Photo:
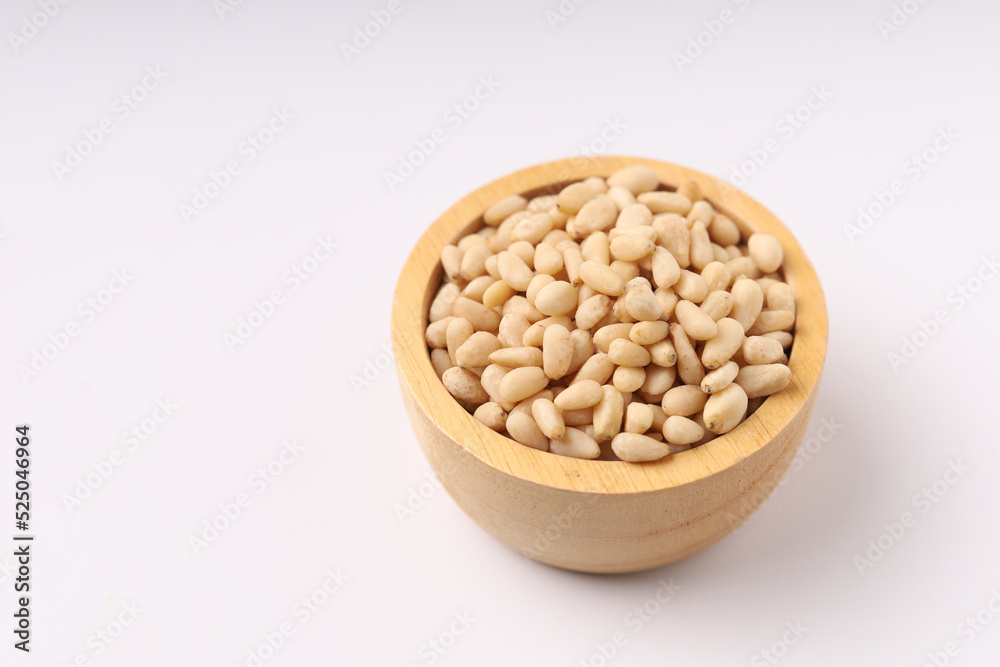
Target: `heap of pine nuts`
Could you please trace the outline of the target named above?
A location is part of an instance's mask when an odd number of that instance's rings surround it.
[[[426,334],[431,361],[447,390],[483,424],[525,445],[564,456],[637,462],[651,461],[691,448],[733,429],[769,395],[784,388],[791,380],[785,351],[791,346],[795,312],[794,294],[779,273],[784,251],[775,236],[756,232],[744,240],[737,225],[703,198],[697,183],[686,183],[675,192],[659,190],[659,179],[650,167],[629,166],[606,179],[594,177],[568,185],[557,195],[509,196],[491,205],[483,214],[484,227],[442,250],[443,281],[430,307]]]

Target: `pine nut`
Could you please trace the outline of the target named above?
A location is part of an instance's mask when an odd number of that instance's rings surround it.
[[[659,244],[668,250],[675,258],[680,268],[685,270],[690,264],[690,234],[685,219],[678,215],[668,214],[661,216],[654,216],[652,225],[658,234]]]
[[[546,438],[560,440],[565,434],[566,428],[562,414],[555,406],[551,400],[545,399],[540,399],[532,402],[532,415],[536,424]]]
[[[739,365],[733,361],[729,361],[718,368],[707,373],[703,379],[700,386],[703,392],[707,394],[716,393],[727,386],[734,381],[739,370]]]
[[[712,221],[715,215],[714,209],[708,201],[702,200],[692,200],[692,205],[687,217],[692,223],[696,222],[700,222],[707,228]]]
[[[516,212],[524,209],[527,205],[527,201],[524,197],[515,194],[504,198],[487,208],[483,215],[484,222],[488,225],[496,227],[505,219]]]
[[[730,283],[731,275],[723,262],[713,261],[706,265],[701,272],[701,276],[705,281],[710,293],[712,292],[726,290]]]
[[[484,368],[490,364],[489,356],[494,352],[500,349],[501,345],[496,336],[489,332],[479,331],[471,334],[455,351],[455,358],[456,364],[464,368]],[[454,322],[461,322],[459,318]]]
[[[553,228],[554,222],[551,216],[546,213],[540,213],[519,222],[512,232],[512,239],[515,241],[524,241],[533,244],[539,243]]]
[[[598,350],[608,353],[612,342],[617,339],[628,339],[633,324],[619,323],[601,327],[594,333],[594,343]]]
[[[666,338],[669,333],[669,326],[666,321],[659,320],[654,321],[640,321],[633,325],[629,332],[629,339],[634,343],[645,346],[654,344]]]
[[[461,263],[463,256],[463,251],[455,245],[448,245],[442,250],[441,257],[441,261],[442,267],[449,281],[454,282],[460,277],[461,267]]]
[[[585,179],[583,182],[589,186],[595,192],[599,194],[607,193],[608,187],[606,180],[598,176],[592,176]]]
[[[435,322],[431,322],[427,327],[425,333],[425,337],[430,348],[435,349],[447,348],[446,330],[449,324],[454,318],[452,315]]]
[[[570,283],[563,281],[551,281],[551,277],[549,277],[550,282],[539,290],[534,301],[535,307],[542,313],[549,316],[562,315],[574,312],[577,308],[577,290]]]
[[[613,340],[610,344],[608,354],[612,362],[620,366],[637,367],[643,367],[649,364],[651,360],[651,355],[645,348],[635,343],[628,339],[620,338]]]
[[[503,378],[507,374],[508,369],[493,362],[483,370],[480,380],[483,387],[494,402],[501,402],[499,398],[499,385]]]
[[[579,267],[579,275],[583,282],[596,291],[609,296],[616,297],[622,293],[626,281],[610,267],[593,261],[584,261]]]
[[[762,337],[771,338],[778,341],[783,350],[788,348],[792,345],[793,338],[792,333],[785,331],[776,331],[762,334]]]
[[[475,418],[492,430],[502,432],[505,428],[507,415],[497,403],[491,401],[482,404],[475,410],[474,414]]]
[[[701,309],[710,317],[717,322],[721,319],[728,316],[731,310],[733,303],[732,295],[728,292],[723,290],[718,290],[710,293],[700,305]]]
[[[498,398],[507,402],[517,402],[542,390],[548,385],[549,379],[545,374],[542,368],[533,366],[513,369],[506,373],[501,380],[498,387]]]
[[[610,252],[616,259],[620,259],[626,261],[637,261],[653,252],[655,245],[653,241],[640,234],[623,234],[615,238],[610,244]]]
[[[484,244],[480,244],[472,247],[463,254],[460,266],[460,275],[464,280],[469,281],[486,274],[485,261],[494,253]]]
[[[542,350],[535,347],[505,347],[495,351],[489,355],[489,361],[493,364],[497,364],[511,369],[529,366],[542,366],[543,362]]]
[[[615,229],[626,229],[638,227],[650,226],[652,222],[652,213],[645,205],[637,203],[632,203],[621,208],[615,224]]]
[[[536,271],[540,273],[554,276],[563,269],[563,256],[551,245],[547,243],[540,243],[536,248],[534,262]]]
[[[672,367],[676,364],[677,356],[672,340],[666,339],[652,345],[648,348],[651,354],[651,360],[653,364],[662,367]]]
[[[445,334],[446,346],[452,365],[459,365],[457,361],[457,350],[472,336],[475,331],[472,324],[464,318],[458,317],[452,317]]]
[[[659,184],[659,180],[656,174],[650,167],[643,165],[633,165],[623,169],[608,177],[607,184],[612,187],[619,186],[628,190],[631,194],[635,195],[654,190]]]
[[[481,302],[488,308],[494,308],[504,305],[509,299],[517,294],[516,290],[508,285],[503,280],[496,280],[486,289],[482,296]]]
[[[745,338],[742,325],[734,319],[726,317],[717,321],[718,333],[706,342],[702,352],[701,360],[705,368],[713,370],[725,364],[742,346]]]
[[[761,336],[751,336],[746,338],[743,344],[743,356],[747,364],[756,365],[776,363],[784,356],[784,352],[779,341],[772,338],[765,338]]]
[[[673,315],[676,304],[679,300],[677,293],[671,288],[666,288],[660,287],[653,292],[661,306],[661,318],[665,320],[669,319]]]
[[[758,336],[765,333],[784,330],[790,328],[794,323],[795,316],[790,312],[778,310],[762,310],[747,333],[752,336]]]
[[[712,241],[711,245],[714,261],[716,261],[724,264],[725,262],[729,261],[730,257],[728,253],[724,247]]]
[[[593,423],[593,407],[576,410],[562,410],[561,412],[566,426],[583,426]]]
[[[504,315],[499,325],[499,333],[498,338],[504,347],[518,347],[523,346],[524,333],[526,332],[530,325],[527,319],[522,315],[518,313],[510,313]]]
[[[598,383],[592,380],[584,380],[580,382],[572,384],[556,397],[554,402],[556,406],[563,410],[573,410],[595,406],[603,395],[601,387]]]
[[[740,385],[734,382],[708,397],[703,410],[703,417],[707,430],[718,435],[730,431],[742,420],[748,406],[748,396]]]
[[[741,278],[735,282],[732,288],[733,304],[729,317],[739,322],[745,331],[749,330],[760,314],[763,303],[763,294],[759,286],[754,280],[747,278]]]
[[[677,188],[677,192],[687,197],[690,201],[694,202],[703,199],[702,191],[697,182],[689,181]]]
[[[581,329],[590,329],[607,314],[611,307],[612,303],[610,298],[603,294],[597,294],[580,304],[576,312],[576,326]]]
[[[626,283],[639,275],[639,267],[634,263],[616,259],[611,264],[611,269],[623,279]]]
[[[587,184],[583,182],[577,182],[567,186],[558,194],[556,205],[559,211],[569,215],[576,214],[583,206],[594,198],[597,193]]]
[[[698,413],[704,408],[709,395],[702,391],[699,385],[686,384],[671,388],[665,393],[661,404],[664,411],[667,415],[689,416]]]
[[[533,272],[520,256],[509,250],[501,252],[498,256],[498,268],[501,278],[509,285],[518,291],[525,291],[528,287],[533,277]]]
[[[572,385],[585,380],[592,380],[602,385],[609,380],[614,370],[614,365],[609,356],[603,352],[597,352],[585,361],[583,365],[579,370],[573,380]]]
[[[683,327],[678,324],[672,324],[670,328],[672,341],[677,354],[677,360],[676,365],[678,374],[683,382],[689,385],[699,385],[704,376],[704,369],[696,354],[693,346]]]
[[[580,271],[583,260],[579,247],[575,244],[570,242],[568,245],[564,245],[561,251],[562,253],[565,269],[569,278],[569,282],[575,287],[579,287],[581,283]]]
[[[724,215],[716,213],[707,229],[711,240],[724,247],[733,246],[739,243],[741,234],[738,227],[731,219]]]
[[[658,299],[646,283],[632,288],[627,291],[624,298],[625,309],[632,318],[638,321],[652,321],[659,320],[662,316],[662,307]]]
[[[750,255],[759,269],[765,273],[770,273],[779,269],[783,261],[783,249],[777,238],[770,234],[762,233],[754,233],[748,238],[747,245]]]
[[[439,378],[442,378],[444,372],[453,367],[453,364],[447,350],[443,349],[432,349],[430,355],[430,360],[435,372]]]
[[[668,288],[673,286],[679,279],[681,269],[672,253],[664,247],[656,247],[653,253],[651,263],[653,282],[658,288]]]
[[[645,367],[645,379],[640,388],[642,392],[652,395],[660,395],[661,399],[654,401],[658,404],[662,398],[662,395],[672,387],[676,377],[676,369],[673,367],[663,367],[655,365],[650,365]]]
[[[502,315],[505,316],[509,314],[518,314],[522,316],[531,324],[540,321],[546,317],[540,312],[528,301],[526,297],[519,295],[515,295],[508,300],[502,307]]]
[[[615,388],[622,393],[631,393],[639,390],[645,381],[645,368],[639,367],[620,366],[614,370],[612,377],[612,383]]]
[[[498,258],[496,254],[492,254],[485,258],[483,265],[486,273],[497,280],[500,280],[500,274],[498,268]],[[503,248],[497,249],[489,248],[494,252],[499,252],[506,249],[509,244],[508,242]]]
[[[585,236],[595,232],[605,230],[615,223],[618,214],[618,210],[613,201],[604,195],[587,201],[579,210],[575,218],[575,224],[578,235]]]
[[[568,330],[572,324],[570,319],[565,316],[552,316],[539,321],[529,327],[525,333],[523,339],[523,344],[526,346],[541,347],[544,339],[544,331],[550,326],[556,324],[562,326]]]
[[[625,407],[623,394],[610,385],[604,385],[602,389],[602,398],[593,408],[592,422],[594,426],[598,440],[607,441],[614,437],[621,429]]]
[[[600,456],[600,447],[594,439],[578,428],[567,427],[564,436],[561,440],[549,440],[549,451],[558,455],[584,459],[595,459]]]
[[[691,210],[691,201],[685,196],[676,192],[656,191],[640,194],[636,197],[638,202],[646,205],[652,213],[674,213],[684,216]]]
[[[557,195],[539,195],[530,200],[527,205],[527,210],[533,212],[544,212],[556,205]]]
[[[612,450],[621,460],[631,462],[646,462],[659,460],[671,453],[669,445],[642,434],[623,432],[615,436],[611,442]]]
[[[512,438],[518,442],[538,450],[549,451],[549,442],[530,414],[523,412],[513,412],[506,418],[506,429]]]
[[[676,445],[690,445],[695,443],[702,439],[705,433],[703,428],[695,421],[683,416],[673,415],[666,418],[662,426],[662,432],[664,437],[668,443]]]
[[[468,369],[457,367],[448,368],[442,375],[442,382],[451,395],[459,400],[478,405],[489,400],[488,394],[482,387],[479,376]]]
[[[742,367],[733,383],[742,386],[749,398],[754,398],[770,395],[785,388],[791,381],[791,370],[785,364],[767,364],[765,365],[751,365]]]
[[[708,286],[705,280],[698,274],[685,269],[680,272],[679,280],[671,287],[680,297],[699,305],[707,296],[709,292]]]
[[[470,322],[477,331],[488,331],[492,333],[498,332],[499,324],[501,317],[495,310],[488,308],[482,304],[460,296],[454,300],[452,308],[452,314],[458,317],[464,318]]]
[[[573,356],[573,345],[568,329],[560,324],[553,324],[545,329],[543,336],[542,352],[543,358],[543,369],[546,375],[553,380],[561,378],[568,372]]]
[[[730,271],[731,280],[734,285],[736,281],[743,278],[752,279],[759,277],[760,273],[752,258],[744,256],[733,259],[725,263],[726,268]]]
[[[632,403],[627,407],[625,422],[625,432],[642,434],[649,430],[653,421],[653,412],[650,405],[638,403]]]
[[[445,283],[437,292],[430,306],[428,316],[429,322],[435,322],[453,314],[452,311],[454,302],[460,295],[460,289],[458,285],[454,283]]]
[[[709,340],[717,334],[718,328],[715,321],[695,304],[686,300],[680,300],[675,309],[675,314],[679,323],[690,338],[700,341]]]
[[[610,255],[610,244],[608,235],[601,231],[591,233],[581,244],[581,255],[585,261],[592,260],[602,264],[609,265],[611,260]]]
[[[704,223],[700,221],[696,221],[689,230],[690,238],[690,257],[691,265],[700,270],[704,269],[708,264],[714,261],[714,253],[711,247],[711,242]]]

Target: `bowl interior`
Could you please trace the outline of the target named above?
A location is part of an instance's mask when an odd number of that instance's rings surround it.
[[[742,192],[701,172],[658,161],[624,157],[601,157],[550,162],[516,172],[475,190],[446,211],[423,235],[405,265],[395,294],[392,322],[400,376],[421,406],[445,434],[472,454],[503,473],[551,487],[603,493],[655,491],[700,480],[746,458],[786,428],[810,394],[818,380],[825,353],[827,328],[825,304],[817,275],[794,237],[768,210]],[[758,230],[776,235],[784,249],[783,272],[796,297],[797,321],[788,364],[792,372],[792,382],[786,389],[767,398],[760,407],[735,429],[698,447],[654,462],[641,464],[564,457],[526,447],[484,426],[454,400],[434,373],[424,337],[429,306],[441,279],[440,253],[444,246],[483,226],[482,213],[493,202],[512,193],[528,197],[557,193],[567,184],[595,175],[605,177],[631,164],[647,164],[660,176],[660,190],[674,190],[687,181],[696,181],[713,207],[733,220],[745,236]]]

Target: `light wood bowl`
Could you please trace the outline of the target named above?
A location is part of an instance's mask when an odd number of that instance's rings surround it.
[[[664,162],[628,157],[595,157],[555,161],[520,170],[477,189],[446,211],[422,236],[403,267],[394,296],[391,321],[395,360],[405,406],[422,450],[445,489],[476,522],[506,545],[541,562],[572,570],[599,573],[619,573],[651,569],[689,557],[721,539],[749,517],[776,487],[798,448],[810,418],[826,352],[827,320],[824,298],[817,275],[795,238],[769,211],[748,196],[708,175]],[[446,390],[431,366],[425,335],[428,307],[441,278],[440,253],[444,246],[482,225],[481,214],[490,204],[508,195],[558,192],[561,185],[595,175],[606,176],[632,164],[646,164],[656,172],[666,190],[694,180],[715,208],[732,218],[744,232],[761,231],[776,235],[784,249],[784,273],[798,301],[795,337],[789,357],[792,384],[766,400],[748,419],[730,432],[694,449],[646,464],[567,458],[527,447],[490,430],[462,408]]]

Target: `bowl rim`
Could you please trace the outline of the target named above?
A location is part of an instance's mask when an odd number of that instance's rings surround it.
[[[788,428],[818,385],[826,352],[828,326],[825,302],[817,274],[794,236],[770,211],[739,189],[702,172],[663,161],[627,156],[574,157],[533,165],[501,177],[472,191],[441,214],[420,237],[404,264],[394,293],[391,320],[394,355],[402,391],[409,391],[430,422],[472,456],[501,473],[550,488],[593,493],[644,493],[682,486],[703,480],[747,459]],[[594,176],[608,176],[630,165],[648,165],[668,190],[694,180],[715,209],[731,218],[744,231],[763,231],[777,236],[784,250],[783,270],[796,298],[796,329],[788,364],[792,371],[792,382],[783,390],[769,397],[752,415],[733,430],[698,447],[649,463],[576,459],[534,449],[491,430],[476,419],[449,394],[432,367],[426,342],[427,308],[441,276],[440,251],[468,229],[479,227],[483,210],[502,197]]]

